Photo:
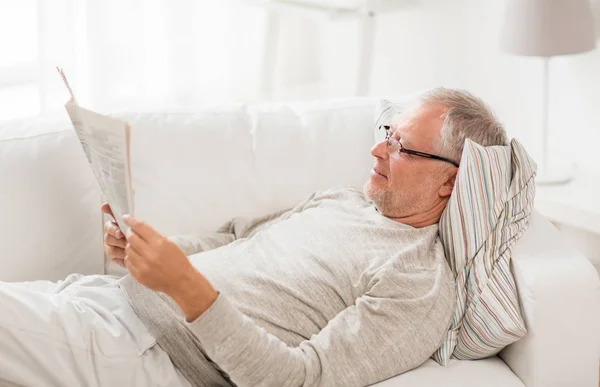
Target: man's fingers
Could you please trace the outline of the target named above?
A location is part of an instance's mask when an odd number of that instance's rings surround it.
[[[130,250],[131,250],[135,251],[138,255],[142,255],[143,254],[147,251],[146,248],[146,243],[141,240],[135,233],[131,233],[127,242],[128,242],[125,247],[126,254],[128,254]]]
[[[143,256],[139,255],[135,251],[131,250],[127,255],[124,261],[125,266],[136,280],[141,283],[145,283],[149,272],[149,267]]]
[[[126,254],[125,249],[113,246],[106,246],[108,245],[104,246],[104,249],[106,256],[112,260],[119,258],[120,259],[124,259]]]
[[[117,224],[113,221],[109,221],[105,223],[104,227],[104,231],[108,234],[118,239],[120,239],[124,237],[124,235]]]
[[[135,218],[134,216],[130,215],[124,215],[123,219],[128,226],[144,241],[149,244],[153,239],[157,237],[163,236],[155,230],[148,224]],[[132,234],[130,230],[131,235]]]
[[[107,245],[122,248],[124,249],[126,247],[127,241],[125,238],[117,238],[105,232],[104,241]]]
[[[143,257],[136,251],[128,246],[128,247],[126,251],[124,262],[126,266],[132,273],[133,275],[133,271],[138,269],[137,268],[141,265],[145,265],[145,263]]]
[[[103,203],[101,206],[101,211],[111,216],[112,216],[113,219],[115,219],[115,217],[109,204],[107,203]]]
[[[138,267],[136,266],[135,259],[132,259],[128,256],[124,261],[124,267],[128,269],[128,270],[131,274],[137,280],[139,274],[138,273]]]
[[[120,266],[122,267],[126,267],[124,259],[120,259],[118,258],[113,260],[111,260]]]
[[[128,234],[127,239],[128,245],[135,249],[139,251],[142,251],[144,246],[147,244],[139,235],[132,231],[131,230]]]

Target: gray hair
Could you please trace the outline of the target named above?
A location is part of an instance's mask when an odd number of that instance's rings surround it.
[[[444,120],[441,131],[441,135],[437,151],[442,155],[456,161],[460,162],[465,141],[468,138],[483,146],[504,145],[508,143],[505,130],[488,105],[481,99],[464,90],[450,89],[439,87],[427,91],[420,95],[420,101],[426,104],[441,105],[448,108],[442,116]]]

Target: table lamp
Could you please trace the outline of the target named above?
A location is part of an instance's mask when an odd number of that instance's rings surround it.
[[[548,112],[549,78],[549,61],[552,56],[573,54],[588,51],[595,48],[595,36],[593,18],[589,0],[507,0],[507,4],[504,21],[501,33],[501,47],[504,52],[518,55],[543,57],[543,150],[541,163],[538,163],[538,174],[535,181],[540,184],[562,184],[567,182],[572,178],[573,168],[565,168],[565,160],[551,160],[548,147],[549,143]]]

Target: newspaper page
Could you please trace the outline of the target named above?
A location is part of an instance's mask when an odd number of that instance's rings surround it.
[[[78,105],[71,89],[62,70],[58,69],[71,95],[71,99],[67,103],[65,107],[98,183],[103,194],[110,206],[116,221],[123,232],[127,233],[129,228],[124,222],[122,216],[126,214],[134,214],[134,191],[132,183],[130,156],[130,138],[131,130],[129,125],[121,120],[99,114],[83,108]]]

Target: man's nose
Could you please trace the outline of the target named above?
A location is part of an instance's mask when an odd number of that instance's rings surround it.
[[[377,143],[371,148],[371,154],[375,157],[381,158],[383,159],[387,158],[388,154],[387,149],[387,145],[386,141],[381,141]]]

